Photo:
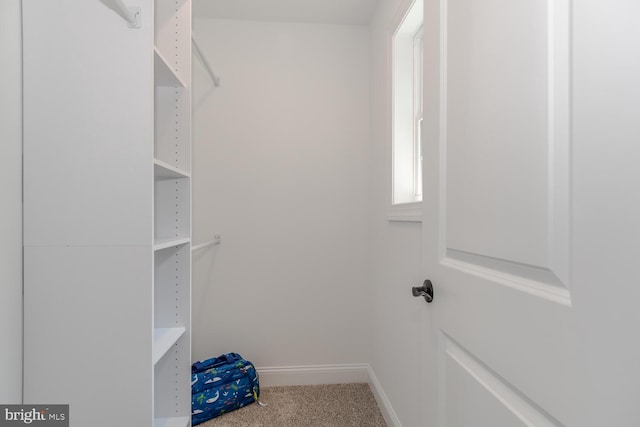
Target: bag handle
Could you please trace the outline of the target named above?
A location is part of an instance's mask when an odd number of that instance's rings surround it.
[[[202,361],[198,361],[192,364],[192,374],[200,371],[205,370],[232,363],[241,359],[241,357],[236,353],[228,353],[219,356],[219,357]]]

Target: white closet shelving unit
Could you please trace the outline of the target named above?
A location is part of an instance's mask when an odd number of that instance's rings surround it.
[[[191,425],[191,79],[191,0],[125,0],[126,6],[138,9],[139,28],[130,28],[122,18],[122,8],[110,6],[111,1],[87,0],[27,0],[23,1],[24,47],[25,350],[24,403],[70,404],[70,425],[152,427],[187,427]]]
[[[191,68],[191,9],[190,0],[155,0],[154,15],[154,253],[154,337],[153,352],[154,374],[154,414],[156,426],[179,427],[190,425],[191,403],[190,381],[191,347],[190,331],[191,277],[191,103],[190,90]]]

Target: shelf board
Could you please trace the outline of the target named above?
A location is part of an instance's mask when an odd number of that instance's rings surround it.
[[[188,237],[178,237],[176,238],[161,238],[155,239],[153,247],[154,251],[158,251],[164,249],[182,245],[189,243],[191,239]]]
[[[180,169],[160,160],[154,158],[154,175],[156,179],[169,179],[190,178],[190,173],[184,170]]]
[[[187,417],[182,417],[160,418],[155,418],[154,423],[154,427],[187,427],[191,419],[188,415]]]
[[[154,63],[155,85],[158,86],[168,86],[166,87],[175,86],[184,87],[186,86],[180,74],[173,69],[165,58],[163,54],[159,51],[157,47],[154,47]]]
[[[176,328],[154,328],[153,355],[153,363],[154,365],[161,359],[186,331],[185,327],[180,327]]]

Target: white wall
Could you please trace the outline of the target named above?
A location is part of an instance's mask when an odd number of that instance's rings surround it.
[[[239,352],[258,366],[320,365],[366,363],[369,357],[370,327],[370,292],[368,207],[369,137],[369,38],[368,27],[309,24],[194,19],[194,30],[205,52],[223,84],[216,90],[196,57],[194,64],[194,244],[209,240],[217,233],[222,234],[222,245],[194,253],[193,302],[193,358],[200,359],[231,351]]]
[[[380,1],[371,25],[371,173],[370,177],[371,189],[370,211],[371,215],[371,258],[373,305],[373,339],[369,362],[382,387],[397,417],[393,422],[406,426],[416,426],[425,424],[422,415],[424,386],[421,382],[424,343],[427,309],[425,300],[411,297],[411,287],[420,285],[424,278],[421,272],[421,223],[401,222],[391,222],[386,218],[389,211],[391,188],[390,168],[391,154],[390,110],[388,33],[400,1]]]
[[[197,60],[194,65],[194,231],[196,245],[221,233],[223,244],[194,255],[194,358],[205,358],[227,351],[239,351],[260,366],[277,366],[369,362],[398,418],[393,421],[408,426],[422,424],[421,381],[424,339],[421,335],[427,313],[423,300],[412,298],[410,288],[421,283],[421,224],[387,220],[390,197],[390,160],[387,32],[400,0],[381,2],[371,28],[207,20],[195,19],[194,28],[212,65],[222,79],[222,87],[215,90]]]
[[[22,399],[22,103],[21,0],[2,0],[0,4],[0,92],[0,139],[2,146],[2,166],[0,170],[0,255],[0,379],[0,403],[21,403]]]

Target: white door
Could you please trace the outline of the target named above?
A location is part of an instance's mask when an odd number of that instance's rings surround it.
[[[424,275],[434,283],[434,302],[426,305],[433,327],[436,354],[425,358],[437,360],[437,374],[428,383],[426,425],[457,427],[569,426],[581,427],[640,426],[640,284],[637,266],[640,262],[640,41],[640,2],[581,0],[425,0],[424,245]]]

